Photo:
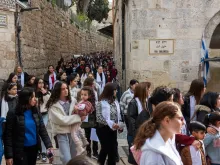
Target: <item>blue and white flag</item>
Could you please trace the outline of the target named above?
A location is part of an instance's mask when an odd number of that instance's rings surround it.
[[[203,80],[206,87],[207,85],[209,77],[210,79],[209,65],[209,61],[204,61],[208,59],[209,59],[209,55],[208,48],[207,48],[204,36],[204,35],[203,33],[201,44],[201,62],[202,66],[201,71],[201,77],[203,77]]]

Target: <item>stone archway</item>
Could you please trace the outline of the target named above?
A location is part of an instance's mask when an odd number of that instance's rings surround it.
[[[204,34],[207,46],[208,46],[209,50],[209,57],[211,58],[216,57],[220,57],[220,42],[219,40],[219,45],[217,42],[220,37],[220,11],[218,11],[209,21],[206,27],[205,28]],[[215,91],[220,92],[220,73],[219,75],[220,69],[220,62],[210,62],[210,81],[209,79],[207,90],[210,91]]]

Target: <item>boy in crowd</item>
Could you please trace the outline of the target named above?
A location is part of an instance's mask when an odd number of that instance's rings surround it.
[[[201,123],[196,121],[192,121],[194,122],[191,122],[189,128],[191,135],[191,136],[195,137],[195,139],[199,141],[201,144],[200,148],[198,149],[191,145],[190,146],[186,146],[182,149],[180,154],[182,159],[183,164],[186,165],[206,165],[206,159],[205,150],[204,146],[203,141],[205,137],[206,127]]]

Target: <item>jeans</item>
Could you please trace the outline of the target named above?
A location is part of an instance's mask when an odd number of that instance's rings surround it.
[[[76,151],[76,147],[73,141],[70,133],[66,134],[58,134],[57,137],[58,142],[59,146],[59,148],[60,158],[63,164],[64,165],[66,165],[71,159],[75,157],[77,153]]]
[[[48,114],[46,114],[42,115],[42,116],[45,127],[47,126],[48,122]],[[42,153],[46,153],[46,148],[41,138],[41,141]]]
[[[103,126],[105,127],[98,128],[96,129],[97,135],[100,141],[101,145],[101,149],[99,154],[98,163],[101,165],[105,165],[106,158],[108,155],[108,165],[116,165],[117,147],[117,131],[114,131],[107,126]]]

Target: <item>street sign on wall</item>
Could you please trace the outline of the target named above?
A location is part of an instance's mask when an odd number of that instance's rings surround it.
[[[152,55],[167,55],[174,54],[174,40],[172,39],[150,39],[149,42],[149,54]]]
[[[8,24],[7,15],[3,14],[0,14],[0,27],[7,27]]]

